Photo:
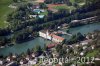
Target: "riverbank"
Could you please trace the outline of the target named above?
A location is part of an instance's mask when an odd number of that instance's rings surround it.
[[[39,46],[43,47],[45,43],[46,44],[50,44],[51,42],[51,41],[43,39],[44,38],[38,37],[33,40],[19,44],[16,44],[10,47],[2,48],[0,50],[0,55],[6,56],[10,54],[8,53],[18,54],[22,54],[20,53],[25,52],[26,54],[27,49],[31,49],[37,45],[41,45]],[[69,29],[69,33],[74,34],[78,33],[79,32],[83,34],[85,34],[93,32],[95,30],[100,30],[99,27],[100,29],[100,23],[92,23],[94,24],[90,24],[82,26],[71,28]],[[70,36],[66,35],[62,35],[62,38],[63,36],[66,40],[70,39]],[[66,29],[62,30],[65,31],[66,31]]]

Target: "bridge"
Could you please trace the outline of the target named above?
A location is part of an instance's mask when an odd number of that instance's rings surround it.
[[[72,34],[62,31],[59,30],[58,33],[59,33],[67,35],[72,36]]]

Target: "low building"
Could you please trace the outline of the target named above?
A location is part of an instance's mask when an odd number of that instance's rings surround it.
[[[40,18],[44,18],[45,15],[39,15],[38,17]]]
[[[54,13],[58,12],[58,10],[53,8],[48,8],[48,10],[52,11]]]
[[[55,47],[55,44],[51,44],[47,45],[48,48],[52,48]]]
[[[3,61],[1,59],[0,61],[0,65],[3,65]]]
[[[79,20],[72,20],[71,23],[79,23],[81,21]]]
[[[38,16],[36,15],[29,15],[30,18],[36,18]]]
[[[78,23],[83,24],[92,23],[97,21],[97,19],[98,21],[97,16],[93,16],[95,17],[91,17],[79,20],[72,20],[70,24],[80,24]]]
[[[80,42],[81,45],[86,45],[90,43],[91,42],[92,42],[91,38],[90,40],[85,40]]]
[[[58,45],[58,43],[53,43],[55,44],[49,44],[48,43],[47,48],[52,48]]]
[[[50,32],[47,30],[41,30],[43,31],[39,31],[39,36],[44,38],[47,39],[51,40],[51,41],[59,43],[64,41],[64,38],[61,37],[57,35],[52,32]]]

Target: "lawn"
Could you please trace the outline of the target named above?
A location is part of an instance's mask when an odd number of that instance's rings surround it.
[[[86,56],[87,57],[95,57],[97,54],[98,56],[99,50],[93,50],[93,52],[88,52]]]
[[[40,15],[48,15],[48,11],[46,9],[45,12],[40,13]]]
[[[52,7],[59,10],[60,9],[65,9],[72,10],[76,8],[72,6],[68,6],[64,4],[59,6],[56,6]]]
[[[80,7],[84,5],[85,5],[85,1],[83,0],[76,0],[78,4]],[[70,0],[71,3],[75,3],[75,0]]]
[[[12,1],[13,0],[0,0],[0,28],[5,28],[8,24],[6,21],[7,14],[8,14],[13,10],[7,6],[9,6],[9,5]]]
[[[49,3],[48,8],[58,9],[57,10],[61,9],[72,10],[76,8],[73,6],[68,6],[65,4],[50,4]]]
[[[84,0],[70,0],[70,2],[75,3],[75,2],[80,3],[84,2]]]

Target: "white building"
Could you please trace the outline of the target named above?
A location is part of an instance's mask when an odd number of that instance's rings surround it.
[[[3,61],[1,59],[0,61],[0,65],[3,65]]]
[[[49,30],[41,30],[43,31],[39,31],[39,36],[44,38],[47,39],[52,40],[50,41],[59,42],[57,43],[64,41],[64,38],[61,37],[53,33],[48,31]]]

